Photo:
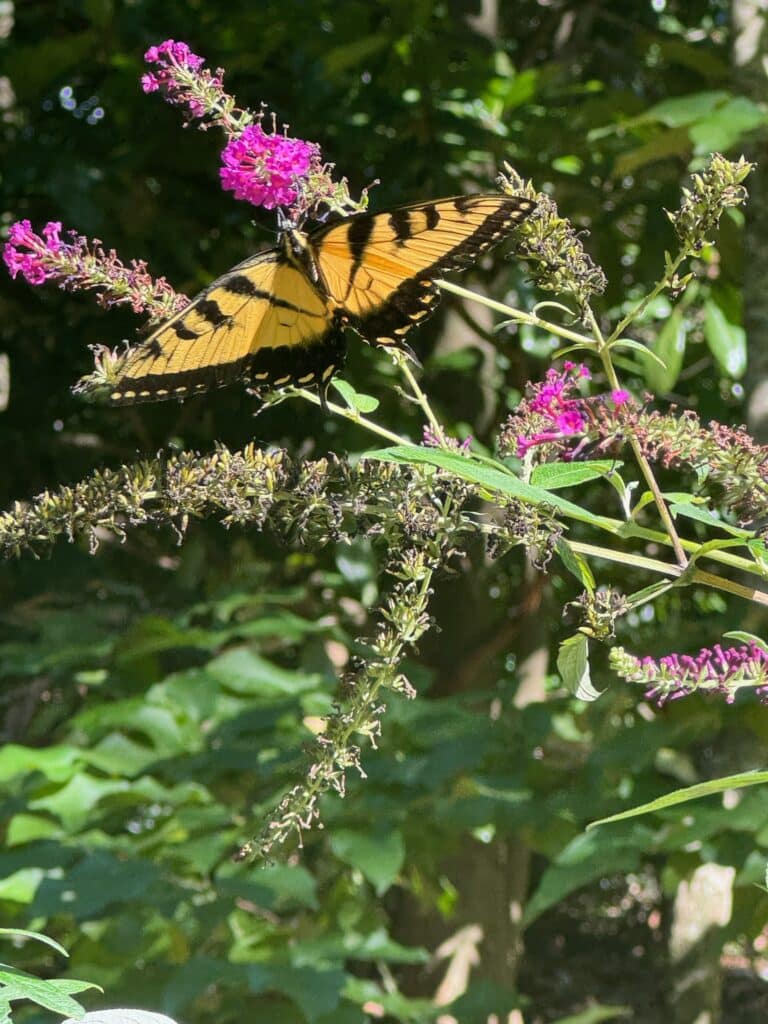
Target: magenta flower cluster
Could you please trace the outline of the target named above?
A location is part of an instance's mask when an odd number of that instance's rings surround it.
[[[8,239],[3,248],[3,258],[13,279],[20,273],[30,284],[38,285],[52,279],[68,290],[97,290],[101,304],[108,306],[128,302],[136,313],[149,312],[154,319],[166,318],[188,303],[188,299],[174,291],[164,278],[153,279],[148,273],[145,261],[136,259],[125,265],[114,250],[105,250],[98,240],[91,241],[73,231],[67,231],[68,242],[61,239],[62,227],[61,222],[47,222],[40,235],[34,231],[29,220],[22,220],[11,225]]]
[[[299,195],[301,181],[307,178],[313,165],[320,166],[320,150],[318,145],[275,132],[266,133],[260,122],[245,128],[239,136],[231,139],[223,151],[220,175],[222,187],[233,192],[236,198],[267,209],[294,205]]]
[[[673,653],[656,660],[650,657],[636,658],[618,647],[613,650],[610,657],[612,666],[623,679],[647,686],[646,697],[654,700],[660,706],[670,701],[679,699],[697,691],[704,691],[724,696],[728,703],[732,703],[740,687],[753,687],[763,702],[768,702],[768,653],[755,642],[737,647],[723,648],[719,643],[710,648],[702,648],[697,656]]]
[[[560,443],[585,435],[593,418],[590,412],[590,401],[578,393],[579,382],[592,376],[584,365],[565,361],[562,373],[553,368],[548,369],[545,380],[531,386],[531,392],[525,403],[525,413],[536,426],[530,433],[519,433],[516,438],[516,452],[521,459],[533,448],[550,443]],[[610,396],[615,410],[630,400],[629,392],[617,388]]]
[[[24,219],[11,225],[8,239],[3,248],[3,258],[11,277],[15,279],[19,273],[32,285],[40,285],[50,278],[57,276],[58,262],[56,258],[64,245],[60,237],[62,226],[61,222],[48,222],[43,229],[42,236],[35,233],[29,220]]]
[[[162,43],[147,50],[144,56],[145,62],[155,65],[155,69],[143,75],[141,81],[142,89],[146,94],[162,90],[166,99],[173,104],[187,107],[193,117],[203,117],[206,113],[206,104],[204,96],[199,94],[201,84],[221,88],[222,80],[220,75],[211,76],[209,72],[200,72],[204,64],[204,59],[193,53],[186,43],[167,40]]]

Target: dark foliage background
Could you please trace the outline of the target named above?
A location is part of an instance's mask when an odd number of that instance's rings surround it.
[[[0,810],[0,921],[48,931],[72,952],[66,966],[30,947],[14,950],[14,963],[45,976],[65,971],[106,988],[88,1005],[142,1005],[192,1021],[262,1019],[274,1024],[432,1020],[438,988],[462,1024],[522,1006],[526,1022],[609,1020],[624,1005],[639,1023],[662,1020],[684,969],[670,957],[669,938],[678,886],[703,862],[734,868],[733,914],[711,937],[707,969],[726,968],[724,998],[728,1022],[752,1021],[768,1008],[763,986],[766,904],[760,890],[768,841],[768,795],[754,788],[728,804],[705,802],[584,835],[585,822],[699,779],[765,763],[766,718],[754,703],[726,707],[691,698],[658,714],[636,693],[614,687],[596,705],[580,705],[561,690],[546,656],[563,632],[558,609],[575,594],[573,581],[533,575],[516,553],[492,564],[480,550],[468,551],[438,588],[433,608],[438,627],[409,668],[421,696],[415,703],[391,702],[379,751],[365,753],[366,781],[354,780],[346,800],[327,799],[324,831],[307,836],[304,851],[266,869],[232,865],[229,855],[302,768],[301,750],[330,704],[380,589],[379,552],[364,543],[316,552],[278,546],[272,537],[194,522],[181,547],[171,533],[136,532],[122,545],[106,539],[95,558],[75,545],[6,565],[2,580]],[[137,87],[145,48],[167,37],[182,39],[217,66],[242,105],[268,104],[297,136],[316,140],[356,191],[377,178],[373,207],[489,187],[504,159],[555,197],[611,280],[600,314],[612,317],[659,276],[682,181],[715,148],[732,155],[764,148],[766,114],[732,66],[733,12],[726,2],[523,2],[479,5],[456,2],[197,2],[193,0],[26,0],[1,4],[2,218],[59,221],[137,258],[189,294],[272,238],[274,224],[217,188],[218,135],[182,128],[177,113]],[[0,430],[3,504],[170,446],[203,450],[255,441],[305,454],[361,452],[370,442],[359,430],[288,402],[255,418],[252,400],[236,387],[180,405],[115,410],[82,404],[68,389],[92,365],[87,345],[135,337],[136,319],[126,310],[101,311],[89,296],[38,288],[0,278],[0,347],[10,359],[10,391]],[[552,347],[534,332],[493,331],[481,308],[448,302],[416,338],[426,387],[447,423],[487,444],[526,380],[542,375]],[[755,236],[734,216],[701,264],[702,282],[685,312],[686,352],[665,378],[633,360],[622,367],[626,382],[725,421],[744,419],[743,249]],[[675,591],[650,620],[630,619],[620,639],[641,653],[696,649],[734,626],[761,631],[758,618],[710,593]],[[419,419],[393,388],[394,372],[385,358],[356,343],[345,375],[358,388],[381,398],[381,421],[417,438]],[[471,285],[528,306],[539,299],[516,265],[494,258],[472,273]],[[664,355],[669,303],[653,305],[644,328]],[[714,308],[728,329],[711,329]]]

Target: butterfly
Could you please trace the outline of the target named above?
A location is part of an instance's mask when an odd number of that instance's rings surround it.
[[[374,214],[362,213],[304,231],[286,224],[276,248],[253,255],[220,277],[121,359],[111,383],[109,399],[115,405],[183,398],[244,379],[258,389],[292,384],[318,387],[323,405],[332,376],[343,365],[346,349],[344,329],[350,327],[372,345],[410,351],[404,336],[433,312],[440,299],[435,278],[448,271],[464,269],[532,213],[536,202],[521,196],[478,194],[417,203]]]

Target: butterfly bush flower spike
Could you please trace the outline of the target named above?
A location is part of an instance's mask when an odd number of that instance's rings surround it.
[[[200,119],[207,117],[211,120],[235,130],[238,125],[234,102],[223,90],[223,70],[218,68],[214,74],[204,67],[204,59],[192,52],[187,43],[167,40],[147,50],[144,56],[145,61],[152,66],[152,71],[144,74],[141,80],[142,89],[146,93],[160,92],[169,103],[186,109],[192,118]]]
[[[610,654],[611,666],[619,676],[629,682],[639,683],[646,687],[646,697],[653,700],[660,706],[699,691],[721,695],[730,703],[734,702],[738,689],[745,687],[754,688],[762,703],[768,703],[768,654],[761,646],[753,643],[736,647],[724,648],[719,644],[701,650],[697,656],[673,653],[657,659],[649,657],[636,658],[621,647],[614,648]]]
[[[15,279],[19,273],[32,285],[38,285],[57,275],[58,261],[56,257],[62,246],[60,235],[62,228],[61,222],[48,222],[43,229],[41,236],[35,233],[29,220],[22,220],[11,225],[8,240],[3,249],[3,258],[11,277]]]
[[[119,259],[115,250],[105,250],[99,240],[90,241],[73,231],[66,231],[67,240],[62,239],[62,226],[60,222],[48,222],[38,235],[28,219],[11,224],[8,240],[3,247],[3,258],[13,279],[20,273],[32,286],[53,280],[66,290],[96,290],[101,305],[107,307],[119,304],[130,304],[135,313],[148,312],[153,320],[166,319],[189,301],[174,291],[164,278],[153,279],[148,273],[145,260],[132,260],[127,266]]]
[[[141,78],[144,93],[159,92],[172,105],[185,109],[189,119],[198,120],[202,129],[215,126],[223,129],[228,139],[222,154],[221,183],[223,188],[234,192],[235,197],[266,209],[285,208],[291,221],[295,223],[315,214],[324,206],[329,211],[345,215],[367,209],[367,190],[363,190],[360,200],[352,200],[345,178],[335,182],[332,175],[333,165],[323,162],[319,145],[278,132],[274,115],[270,132],[264,130],[265,112],[238,108],[233,97],[225,92],[223,86],[224,71],[220,67],[213,73],[205,68],[203,58],[194,53],[187,43],[168,40],[146,51],[145,59],[153,68]]]

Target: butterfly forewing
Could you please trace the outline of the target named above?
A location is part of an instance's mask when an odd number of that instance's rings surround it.
[[[457,197],[402,207],[388,213],[353,217],[317,232],[310,237],[315,249],[321,275],[333,301],[337,303],[350,323],[368,340],[381,344],[397,344],[412,326],[424,320],[439,302],[439,293],[433,278],[449,271],[463,269],[503,238],[535,209],[535,202],[520,196],[478,195]]]

